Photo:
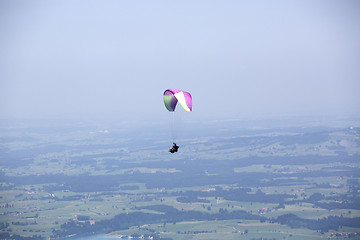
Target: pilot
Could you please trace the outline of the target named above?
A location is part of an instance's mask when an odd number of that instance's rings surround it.
[[[174,153],[178,151],[179,146],[176,145],[176,143],[173,143],[173,147],[169,149],[169,150],[170,153]]]

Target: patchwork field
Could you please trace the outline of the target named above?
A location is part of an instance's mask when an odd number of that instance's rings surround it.
[[[167,152],[169,142],[162,140],[164,133],[153,128],[136,135],[131,131],[120,128],[104,129],[87,126],[83,127],[59,130],[39,128],[14,128],[1,131],[0,177],[1,181],[0,196],[0,232],[2,239],[28,237],[35,239],[63,238],[69,236],[89,235],[105,233],[120,237],[142,237],[156,239],[350,239],[360,239],[360,129],[352,127],[333,129],[303,128],[224,131],[215,131],[212,136],[198,137],[203,129],[196,128],[192,133],[184,133],[185,137],[179,140],[180,152],[172,155]]]

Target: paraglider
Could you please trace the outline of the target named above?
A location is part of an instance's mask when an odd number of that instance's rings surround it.
[[[166,109],[171,112],[175,111],[175,110],[177,103],[178,102],[179,102],[183,109],[188,112],[192,111],[192,97],[190,93],[184,91],[173,89],[168,89],[164,91],[163,98]]]
[[[168,89],[164,91],[163,98],[164,104],[166,108],[169,112],[174,112],[176,108],[178,101],[181,106],[186,112],[191,112],[192,110],[192,97],[190,93],[185,91],[174,89]],[[173,143],[173,147],[169,149],[169,153],[174,153],[178,151],[179,147],[174,141]]]

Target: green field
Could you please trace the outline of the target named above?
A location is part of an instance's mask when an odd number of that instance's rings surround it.
[[[163,221],[130,226],[130,229],[120,230],[112,229],[111,235],[137,236],[155,233],[162,238],[183,239],[257,239],[261,238],[276,239],[335,239],[336,234],[343,239],[349,238],[358,239],[357,235],[346,235],[346,231],[355,234],[360,233],[360,227],[340,226],[337,230],[331,229],[324,231],[302,227],[292,227],[270,221],[288,214],[294,214],[301,219],[316,220],[334,216],[352,219],[360,217],[359,197],[360,193],[359,176],[360,163],[357,157],[359,153],[359,134],[346,130],[337,130],[324,133],[315,133],[309,136],[295,133],[259,134],[236,138],[224,136],[195,140],[181,152],[170,159],[168,154],[164,155],[163,142],[158,141],[156,146],[151,149],[139,149],[135,151],[130,139],[98,134],[95,138],[87,138],[87,133],[55,134],[50,144],[48,134],[27,133],[33,138],[30,142],[17,140],[3,142],[2,147],[7,149],[6,155],[27,153],[19,159],[24,162],[32,160],[30,164],[14,164],[10,162],[1,166],[3,177],[0,194],[0,223],[4,225],[0,232],[29,237],[40,235],[45,238],[53,237],[54,231],[63,231],[62,224],[73,222],[79,225],[89,223],[95,226],[107,220],[111,221],[120,214],[130,215],[134,213],[165,214],[150,207],[160,205],[170,206],[183,213],[196,212],[211,215],[227,212],[243,211],[254,216],[264,217],[264,221],[243,219]],[[306,162],[283,162],[287,159],[299,158]],[[39,146],[44,146],[42,150],[38,150]],[[31,159],[27,154],[33,154]]]

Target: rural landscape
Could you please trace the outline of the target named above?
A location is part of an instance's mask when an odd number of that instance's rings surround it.
[[[1,186],[0,199],[0,239],[64,239],[98,235],[128,239],[273,239],[360,239],[360,130],[357,126],[340,124],[330,127],[312,123],[293,125],[273,124],[269,122],[250,126],[238,120],[222,122],[183,122],[176,131],[179,152],[174,154],[167,152],[173,141],[169,128],[159,123],[118,123],[114,125],[81,123],[5,123],[1,124],[0,147]]]
[[[360,0],[275,1],[261,0],[198,1],[53,0],[1,0],[0,8],[0,240],[234,240],[360,240]]]

